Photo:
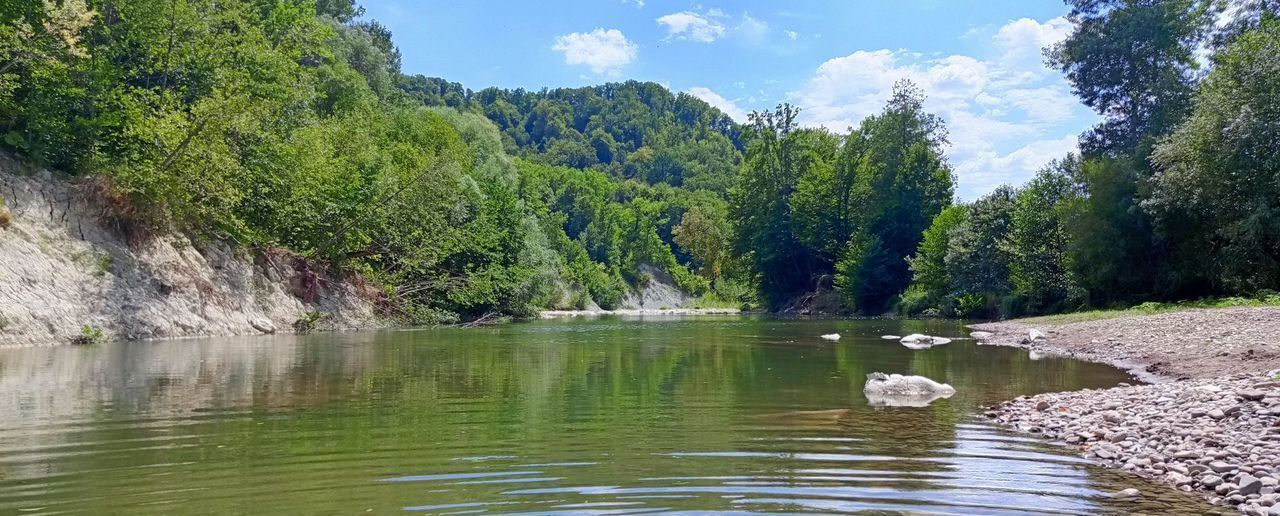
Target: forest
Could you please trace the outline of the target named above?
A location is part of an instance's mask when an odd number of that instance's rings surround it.
[[[392,34],[351,0],[0,0],[0,148],[72,176],[107,201],[110,219],[140,245],[157,232],[180,231],[249,248],[282,248],[332,268],[359,273],[385,290],[391,311],[407,324],[434,324],[498,314],[526,317],[548,308],[616,307],[628,291],[652,279],[646,268],[661,269],[704,304],[789,309],[813,291],[827,291],[841,313],[1005,317],[1218,296],[1264,296],[1280,291],[1280,66],[1280,3],[1273,0],[1068,0],[1072,33],[1043,54],[1103,121],[1080,137],[1080,154],[1060,156],[1025,185],[1007,185],[971,202],[957,202],[944,120],[926,110],[927,92],[901,80],[880,112],[842,133],[797,125],[798,108],[784,104],[739,123],[690,94],[638,81],[535,91],[490,88],[474,91],[445,79],[403,74]]]

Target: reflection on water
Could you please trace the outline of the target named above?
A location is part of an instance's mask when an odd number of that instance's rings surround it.
[[[1007,434],[976,416],[980,406],[1028,393],[1113,385],[1131,379],[1111,368],[1058,358],[1032,361],[1023,350],[977,346],[968,339],[918,352],[879,338],[883,333],[963,336],[964,329],[948,322],[804,320],[707,317],[549,321],[483,329],[149,342],[97,346],[0,350],[0,513],[400,513],[526,512],[612,514],[663,510],[795,512],[1066,513],[1205,512],[1197,499],[1100,469],[1034,439]],[[861,391],[867,372],[920,374],[955,386],[957,394],[922,407],[871,406]],[[1113,500],[1104,495],[1136,484],[1149,495],[1138,501]],[[837,343],[816,336],[837,331],[845,337]]]

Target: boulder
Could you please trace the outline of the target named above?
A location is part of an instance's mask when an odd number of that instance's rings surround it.
[[[268,319],[261,317],[256,317],[249,320],[250,325],[255,329],[266,334],[274,334],[277,330],[274,324]]]
[[[915,350],[927,349],[934,346],[950,343],[951,339],[940,337],[936,337],[920,334],[912,334],[901,338],[900,341],[905,347]]]
[[[864,393],[881,397],[929,397],[934,396],[949,397],[955,393],[955,389],[950,385],[936,382],[928,378],[920,376],[908,376],[875,372],[867,375],[867,381],[864,387]]]

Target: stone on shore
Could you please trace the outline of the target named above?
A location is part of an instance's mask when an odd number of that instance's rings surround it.
[[[1042,435],[1080,447],[1083,455],[1184,491],[1198,492],[1215,503],[1229,505],[1246,514],[1268,514],[1280,496],[1280,410],[1273,412],[1267,400],[1280,398],[1280,386],[1265,388],[1263,396],[1241,396],[1253,386],[1275,377],[1279,370],[1265,373],[1244,374],[1208,379],[1036,395],[1008,401],[987,415],[1020,431]]]

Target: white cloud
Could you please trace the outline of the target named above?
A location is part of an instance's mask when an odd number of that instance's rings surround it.
[[[732,100],[726,98],[708,88],[702,87],[693,87],[688,90],[688,93],[706,102],[724,113],[737,122],[742,123],[747,121],[747,111],[739,106]]]
[[[793,41],[797,40],[799,35],[798,32],[791,30],[784,31],[784,32],[788,39],[792,40]]]
[[[735,29],[743,38],[750,42],[758,43],[763,41],[767,38],[769,31],[769,26],[766,21],[752,16],[748,13],[744,13],[741,18],[740,22]]]
[[[995,43],[1003,52],[1000,60],[1010,66],[1016,66],[1037,75],[1051,72],[1041,65],[1043,61],[1043,49],[1061,41],[1072,32],[1072,24],[1062,16],[1042,23],[1030,18],[1024,18],[1012,21],[1001,27],[994,36]]]
[[[637,9],[643,8],[645,5],[645,0],[622,0],[623,4],[631,3],[635,5]]]
[[[588,65],[594,73],[612,75],[618,73],[620,68],[633,61],[637,54],[637,46],[626,38],[622,32],[616,29],[599,28],[587,33],[572,33],[558,37],[551,49],[564,53],[566,65]]]
[[[950,138],[947,154],[956,171],[960,198],[974,198],[1004,182],[1019,183],[1045,163],[1075,149],[1077,129],[1088,122],[1062,76],[1044,66],[1038,49],[1061,40],[1071,31],[1070,23],[1057,17],[1042,23],[1029,19],[1013,20],[990,35],[988,46],[992,59],[981,59],[967,55],[928,56],[906,50],[861,50],[823,62],[805,85],[788,95],[802,110],[800,123],[841,132],[883,109],[896,80],[909,79],[927,94],[926,108],[946,119]]]
[[[1058,138],[1037,140],[1004,155],[990,150],[985,150],[955,164],[956,177],[963,177],[962,188],[959,193],[962,198],[972,199],[992,190],[1001,184],[1019,184],[1031,179],[1034,173],[1053,160],[1064,157],[1068,153],[1078,153],[1078,137],[1071,133]]]
[[[726,30],[724,25],[717,19],[723,14],[714,10],[705,14],[688,11],[684,11],[668,14],[656,19],[659,24],[667,27],[668,37],[706,43],[710,43],[724,36]]]

